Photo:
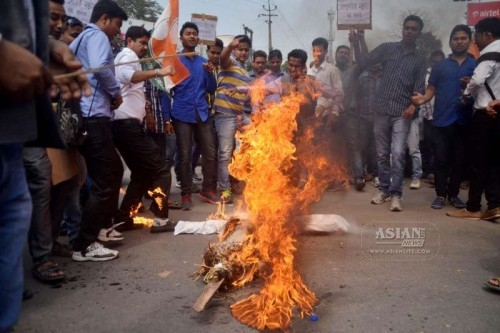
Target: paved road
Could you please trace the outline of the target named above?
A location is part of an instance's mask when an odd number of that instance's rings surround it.
[[[452,207],[437,211],[429,207],[434,195],[433,189],[426,186],[416,191],[405,190],[404,211],[399,213],[388,212],[389,203],[375,206],[368,203],[376,190],[370,186],[363,192],[326,193],[313,209],[313,213],[335,213],[344,216],[351,224],[351,232],[343,234],[319,235],[304,235],[300,237],[297,267],[306,282],[320,300],[315,309],[318,321],[294,319],[292,332],[500,332],[500,295],[483,290],[483,282],[489,277],[500,273],[500,225],[483,221],[458,220],[446,217],[444,213]],[[215,240],[215,236],[159,234],[151,234],[146,230],[126,232],[126,241],[120,248],[120,258],[106,263],[75,263],[68,259],[55,259],[64,266],[69,280],[57,288],[38,283],[27,273],[26,284],[35,294],[34,298],[26,302],[15,332],[166,332],[185,333],[210,332],[219,333],[256,332],[232,318],[228,306],[259,288],[255,285],[231,294],[219,295],[204,313],[199,314],[190,309],[204,286],[188,277],[200,264],[203,251],[209,242]],[[427,245],[432,247],[433,255],[405,256],[394,254],[371,256],[366,249],[366,239],[373,241],[374,236],[366,231],[377,227],[424,226]],[[192,212],[171,211],[171,218],[200,221],[214,211],[214,207],[196,200]],[[406,261],[417,257],[424,261]]]

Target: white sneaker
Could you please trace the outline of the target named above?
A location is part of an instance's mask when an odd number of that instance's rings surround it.
[[[381,204],[385,202],[390,200],[390,195],[380,190],[379,190],[377,194],[372,198],[371,203],[374,204]]]
[[[403,210],[401,202],[401,197],[397,196],[393,196],[391,200],[390,211],[397,212],[398,212]]]
[[[374,177],[372,183],[372,184],[374,187],[378,187],[380,184],[379,177]]]
[[[421,183],[420,179],[412,179],[412,180],[409,187],[411,189],[419,189],[421,185]]]
[[[112,227],[108,229],[101,229],[98,236],[98,240],[105,243],[110,242],[120,242],[124,240],[124,238],[122,234],[114,229],[114,227]]]
[[[118,256],[119,252],[117,251],[106,248],[98,242],[94,242],[87,247],[85,251],[80,251],[82,252],[77,251],[73,252],[72,259],[79,262],[88,261],[106,261],[114,259]]]

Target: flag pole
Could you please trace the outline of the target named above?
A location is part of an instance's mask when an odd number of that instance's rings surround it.
[[[135,63],[140,63],[153,61],[162,59],[175,57],[182,56],[192,56],[197,54],[197,52],[187,52],[185,53],[181,53],[171,54],[163,56],[151,57],[125,62],[107,65],[95,68],[91,68],[85,71],[78,71],[54,76],[54,80],[58,80],[68,78],[74,77],[83,74],[90,74],[118,66],[130,64]]]

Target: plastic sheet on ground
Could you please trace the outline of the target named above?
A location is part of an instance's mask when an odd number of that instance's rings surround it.
[[[302,220],[303,231],[310,232],[314,232],[329,233],[341,230],[348,233],[349,227],[349,223],[342,216],[334,214],[313,214],[304,217]],[[207,220],[205,221],[180,221],[175,225],[174,235],[185,234],[214,234],[223,233],[225,225],[227,221],[223,220]]]
[[[334,214],[313,214],[305,217],[303,229],[304,231],[317,232],[322,232],[326,233],[335,232],[341,230],[347,232],[349,228],[349,224],[342,216]]]
[[[185,234],[214,234],[223,232],[225,225],[227,221],[223,220],[207,220],[205,221],[194,222],[190,221],[178,221],[175,227],[174,231],[174,235]]]

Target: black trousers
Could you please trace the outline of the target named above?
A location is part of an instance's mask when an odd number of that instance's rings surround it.
[[[165,195],[157,205],[154,199],[150,209],[155,216],[162,218],[168,218],[168,206],[167,204],[171,181],[170,165],[167,162],[164,151],[156,144],[154,139],[146,133],[141,123],[135,119],[125,119],[112,121],[112,132],[115,145],[129,168],[131,172],[130,181],[116,217],[116,222],[126,221],[128,218],[133,217],[144,195],[150,187],[153,189],[160,188]]]
[[[474,114],[471,127],[469,143],[469,152],[471,167],[471,175],[468,200],[466,205],[468,210],[473,212],[481,210],[481,197],[484,190],[489,210],[500,206],[500,116],[493,117],[489,116],[482,110],[476,110]]]
[[[89,176],[91,180],[90,193],[82,212],[81,230],[74,244],[74,251],[83,251],[91,243],[95,241],[101,228],[106,228],[112,226],[112,220],[116,212],[118,205],[120,187],[123,174],[123,165],[113,143],[110,120],[107,118],[94,118],[88,120],[87,127],[87,135],[79,147],[79,151],[85,160]]]
[[[466,168],[465,156],[466,134],[466,128],[456,123],[443,127],[433,127],[433,134],[435,154],[434,161],[435,187],[436,195],[442,197],[454,197],[458,195],[460,189],[460,185],[463,179]]]
[[[432,124],[432,120],[424,119],[423,120],[423,140],[420,141],[420,148],[422,160],[422,170],[424,175],[434,174],[434,167],[435,151],[433,133],[434,133]]]
[[[176,139],[179,162],[179,171],[177,175],[180,179],[181,185],[181,195],[191,194],[192,184],[192,178],[191,173],[192,163],[191,159],[192,155],[193,138],[200,148],[201,153],[203,157],[202,162],[202,171],[203,175],[202,192],[215,191],[217,188],[217,171],[216,148],[216,140],[213,119],[210,117],[204,122],[197,118],[197,123],[189,123],[173,119],[173,123],[176,135]]]

